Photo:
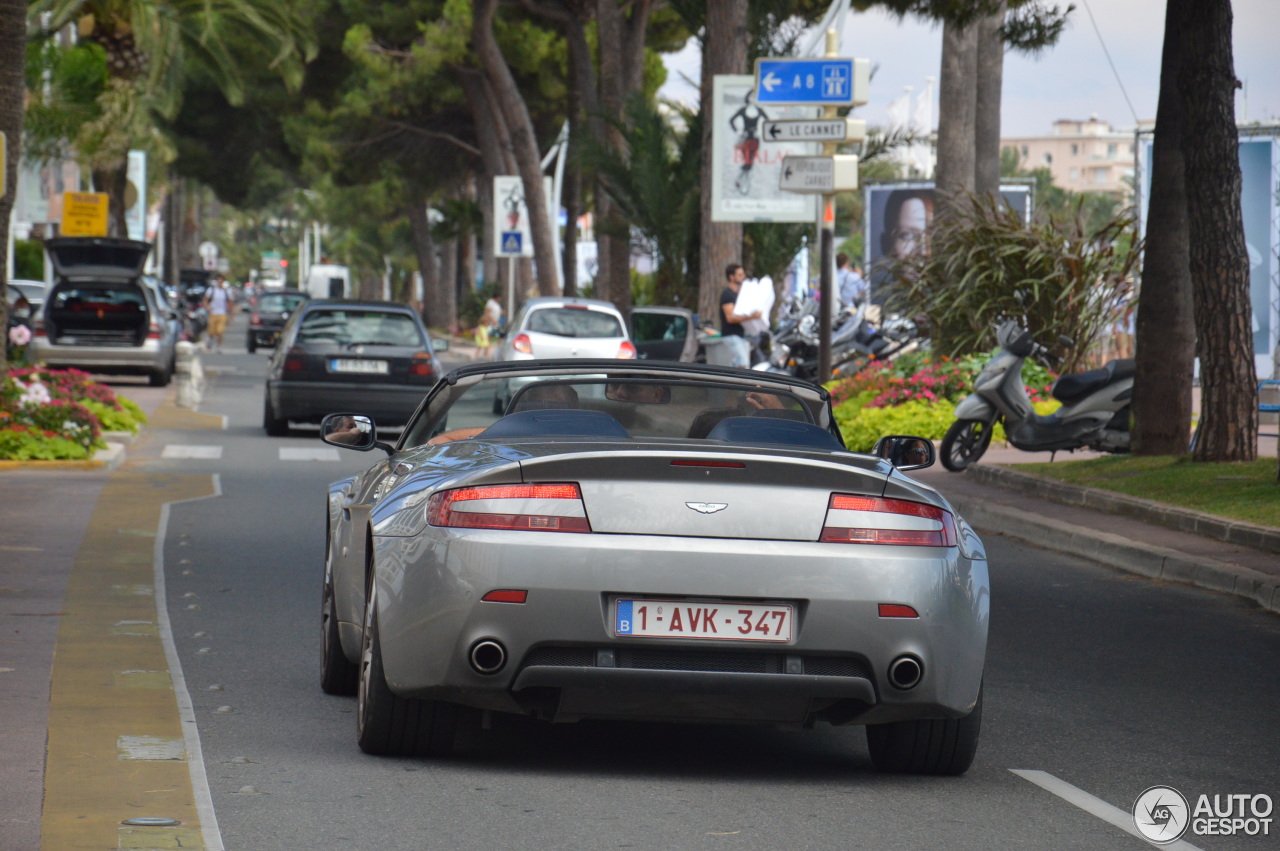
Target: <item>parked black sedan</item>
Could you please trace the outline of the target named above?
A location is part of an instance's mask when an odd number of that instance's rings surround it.
[[[290,315],[297,310],[299,306],[310,298],[309,294],[300,290],[285,289],[266,291],[257,298],[257,302],[250,314],[247,336],[247,351],[252,354],[260,347],[271,347],[276,345],[281,331]]]
[[[264,398],[264,428],[269,436],[287,436],[290,422],[318,423],[328,413],[352,410],[371,413],[381,424],[404,425],[442,372],[434,352],[447,350],[447,340],[433,340],[416,312],[404,305],[387,302],[346,300],[312,300],[303,302],[286,323],[269,365]]]

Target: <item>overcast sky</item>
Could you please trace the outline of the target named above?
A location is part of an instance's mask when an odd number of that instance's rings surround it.
[[[1133,129],[1137,120],[1154,120],[1156,110],[1165,0],[1073,0],[1077,6],[1058,44],[1036,58],[1009,53],[1004,66],[1002,136],[1048,135],[1056,119],[1084,119],[1094,115],[1120,129]],[[843,55],[868,58],[878,67],[873,78],[869,103],[855,112],[877,126],[887,123],[886,106],[908,86],[921,93],[928,77],[935,77],[933,121],[936,128],[937,79],[940,63],[941,29],[909,19],[900,21],[878,10],[851,14],[844,28]],[[1280,121],[1280,0],[1234,0],[1234,57],[1237,76],[1247,84],[1247,104],[1243,91],[1237,95],[1237,118],[1243,121]],[[683,51],[665,57],[670,79],[662,91],[670,99],[685,101],[696,100],[696,89],[680,76],[698,80],[700,56],[695,40]],[[1090,8],[1119,75],[1118,82],[1088,15]],[[1125,90],[1133,108],[1126,103]]]

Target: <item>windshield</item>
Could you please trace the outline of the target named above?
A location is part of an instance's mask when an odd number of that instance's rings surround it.
[[[488,376],[468,386],[460,384],[447,390],[406,431],[403,447],[419,446],[448,433],[458,440],[487,429],[506,415],[532,411],[575,411],[602,412],[618,422],[630,438],[718,439],[715,428],[730,417],[749,417],[815,424],[814,410],[785,389],[759,387],[711,380],[646,378],[637,376],[613,377],[597,374],[501,379]],[[821,409],[821,403],[812,401],[808,404]]]
[[[299,305],[308,300],[307,296],[300,294],[291,294],[269,293],[259,297],[257,307],[260,312],[282,312],[295,310]]]
[[[297,338],[299,343],[333,343],[347,346],[368,345],[404,346],[422,348],[424,344],[421,332],[411,316],[406,313],[358,309],[319,309],[307,313],[302,319]]]
[[[617,338],[626,336],[619,319],[610,313],[583,308],[541,308],[531,312],[523,330],[564,337],[581,338]]]

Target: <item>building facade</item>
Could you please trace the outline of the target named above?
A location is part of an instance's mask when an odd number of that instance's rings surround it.
[[[1054,122],[1052,134],[1045,136],[1005,138],[1001,140],[1001,149],[1012,148],[1019,155],[1019,167],[1027,171],[1047,166],[1056,185],[1073,192],[1107,193],[1126,201],[1132,197],[1135,168],[1135,133],[1131,130],[1116,130],[1095,115],[1087,120],[1062,119]]]

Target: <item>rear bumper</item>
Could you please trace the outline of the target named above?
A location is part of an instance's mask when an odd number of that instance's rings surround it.
[[[173,357],[173,350],[162,341],[149,339],[140,346],[71,346],[51,344],[47,338],[37,337],[32,340],[29,351],[29,360],[44,363],[53,368],[79,368],[87,371],[124,374],[161,372],[167,370]]]
[[[276,416],[295,421],[319,422],[326,415],[337,412],[354,412],[371,416],[380,425],[404,425],[430,389],[432,384],[421,386],[375,383],[271,381],[266,385]]]
[[[580,535],[442,530],[432,527],[415,537],[374,539],[382,648],[388,681],[397,693],[570,721],[585,718],[639,718],[661,720],[749,721],[788,725],[822,722],[867,724],[921,718],[962,717],[973,709],[984,669],[989,615],[989,583],[986,561],[972,561],[951,550],[806,543],[597,534]],[[660,599],[778,602],[795,606],[796,631],[787,643],[649,638],[616,635],[612,599],[633,596]],[[490,639],[505,647],[507,663],[495,674],[478,674],[468,662],[471,647]],[[895,689],[886,678],[891,662],[905,654],[920,660],[925,674],[914,689]],[[518,605],[477,601],[495,587],[528,589],[528,602]],[[920,618],[881,618],[876,607],[881,602],[907,604],[919,611]]]

